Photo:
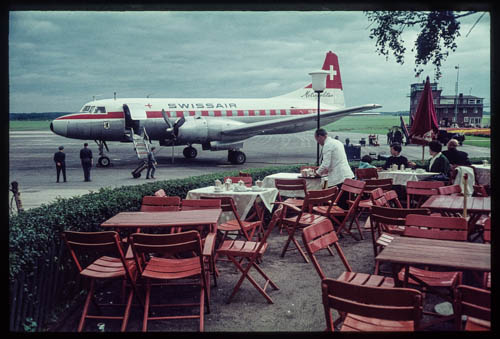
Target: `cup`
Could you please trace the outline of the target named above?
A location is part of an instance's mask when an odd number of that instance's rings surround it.
[[[263,184],[263,181],[259,180],[256,181],[256,186],[260,188],[262,188]]]
[[[395,171],[399,170],[398,169],[398,165],[394,164],[392,166],[392,170]]]
[[[225,186],[225,190],[228,191],[231,189],[231,183],[228,181],[226,181],[224,185]]]

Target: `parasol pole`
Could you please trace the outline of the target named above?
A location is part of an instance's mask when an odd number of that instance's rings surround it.
[[[425,148],[425,144],[423,145],[422,146],[422,162],[426,161],[425,160],[425,156],[424,158],[425,150],[424,152]]]
[[[466,172],[463,177],[464,181],[463,180],[464,185],[463,189],[464,199],[463,216],[465,218],[467,218],[467,193],[468,179],[468,175]]]

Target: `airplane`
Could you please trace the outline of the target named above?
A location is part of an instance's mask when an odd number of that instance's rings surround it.
[[[107,141],[133,142],[139,159],[146,157],[149,150],[148,145],[153,140],[157,140],[161,146],[171,146],[186,145],[182,154],[187,158],[196,158],[197,151],[192,144],[201,144],[203,150],[217,151],[228,150],[228,161],[234,164],[244,164],[247,156],[241,151],[244,140],[257,135],[297,133],[317,128],[317,95],[310,84],[289,93],[269,98],[250,99],[214,98],[119,98],[107,99],[95,100],[84,104],[79,112],[65,115],[57,118],[51,122],[50,128],[53,133],[70,138],[88,140],[95,140],[99,148],[98,164],[103,167],[110,166],[110,159],[104,153],[104,147],[109,152]],[[344,97],[340,69],[337,55],[330,50],[326,55],[322,69],[328,72],[325,89],[320,95],[320,124],[326,125],[349,115],[370,115],[379,113],[360,113],[383,106],[376,104],[370,104],[345,108]]]

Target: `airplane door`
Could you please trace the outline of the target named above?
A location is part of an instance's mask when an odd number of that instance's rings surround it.
[[[135,132],[139,131],[140,125],[140,120],[146,120],[147,118],[146,112],[142,104],[124,104],[123,106],[125,118],[125,129],[133,128]]]

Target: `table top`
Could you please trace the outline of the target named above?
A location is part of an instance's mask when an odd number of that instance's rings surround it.
[[[397,171],[389,170],[384,170],[379,172],[378,173],[378,178],[381,179],[393,178],[393,185],[401,185],[405,186],[408,181],[418,181],[429,177],[435,175],[440,174],[436,172],[427,172],[419,173],[414,170],[409,171],[395,170]]]
[[[428,208],[434,210],[459,211],[463,210],[464,206],[464,196],[439,195],[435,195],[430,197],[422,204],[421,208]],[[467,197],[467,211],[472,212],[487,213],[491,212],[491,197]]]
[[[104,229],[110,227],[117,228],[158,227],[185,226],[208,225],[216,225],[222,211],[219,207],[218,209],[189,210],[181,211],[151,212],[121,212],[101,224]]]
[[[455,241],[442,240],[397,236],[377,255],[376,260],[380,261],[403,264],[414,265],[427,265],[447,267],[454,269],[464,270],[491,271],[491,245],[487,244]]]
[[[477,169],[486,170],[491,170],[491,164],[474,164],[471,166]]]

